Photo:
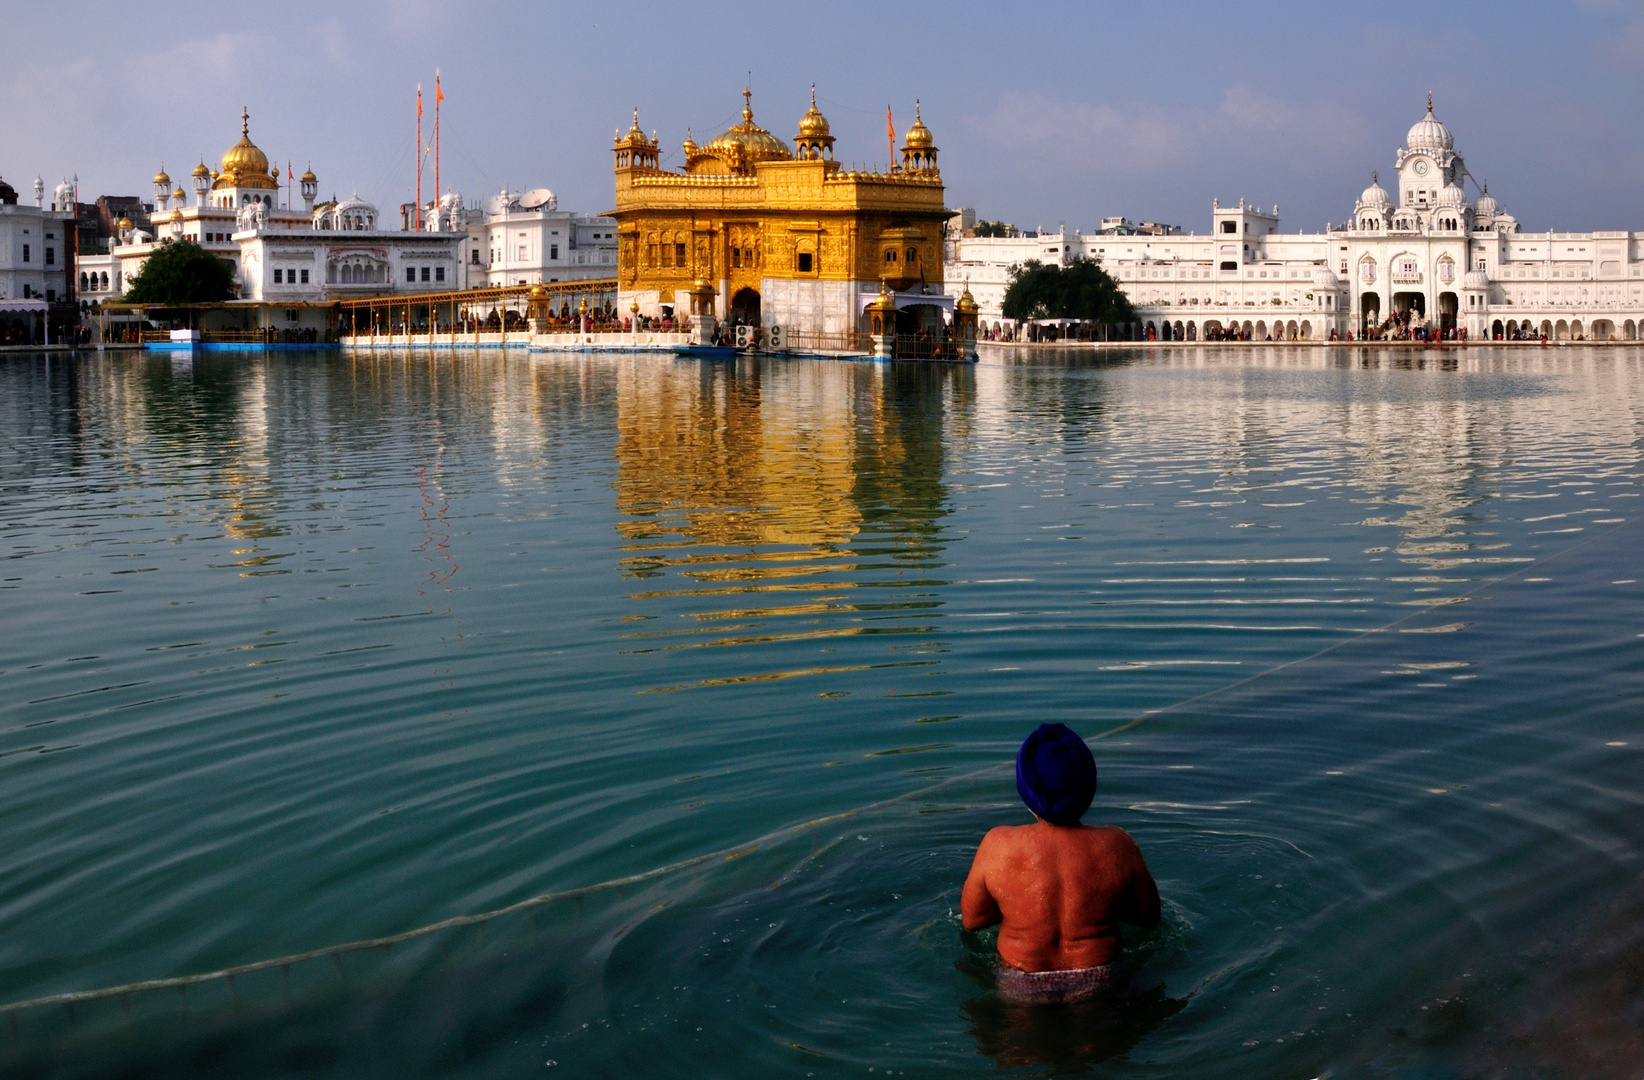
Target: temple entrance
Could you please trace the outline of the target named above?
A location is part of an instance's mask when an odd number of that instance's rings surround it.
[[[1417,324],[1425,320],[1426,314],[1426,302],[1424,293],[1416,292],[1402,292],[1394,294],[1393,301],[1394,310],[1406,321],[1412,325]]]
[[[755,288],[745,287],[736,291],[731,298],[729,320],[732,324],[761,325],[761,296]]]
[[[1362,293],[1360,299],[1361,321],[1361,336],[1370,332],[1379,326],[1381,319],[1379,294],[1371,292]]]
[[[1438,298],[1439,314],[1439,328],[1444,331],[1456,329],[1459,304],[1457,296],[1454,292],[1442,292]]]

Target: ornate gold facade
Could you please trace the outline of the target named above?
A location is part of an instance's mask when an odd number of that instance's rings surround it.
[[[830,127],[811,102],[793,146],[753,123],[750,95],[744,92],[743,121],[703,146],[686,137],[683,172],[661,169],[658,139],[640,130],[637,109],[629,132],[614,138],[616,210],[619,244],[619,307],[657,316],[673,304],[684,315],[693,283],[704,282],[716,293],[715,315],[815,332],[858,331],[862,294],[876,295],[887,280],[891,289],[942,292],[942,234],[947,214],[933,137],[920,119],[905,135],[901,166],[884,173],[848,169],[834,159]]]

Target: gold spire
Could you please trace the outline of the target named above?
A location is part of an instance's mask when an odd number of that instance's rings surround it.
[[[929,149],[934,148],[934,139],[930,130],[923,124],[920,109],[920,102],[916,98],[916,117],[915,124],[910,127],[904,138],[904,147],[914,149]]]
[[[809,110],[801,119],[799,127],[799,135],[801,139],[813,138],[830,134],[830,124],[817,108],[815,93],[815,82],[811,86],[811,97]]]

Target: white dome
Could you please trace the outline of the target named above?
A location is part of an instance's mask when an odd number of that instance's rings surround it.
[[[1327,266],[1320,266],[1315,268],[1313,279],[1316,287],[1329,289],[1339,288],[1339,277]]]
[[[1407,134],[1406,147],[1411,150],[1453,150],[1453,138],[1450,131],[1442,122],[1438,121],[1429,107],[1427,114],[1411,128]]]
[[[1496,199],[1490,195],[1486,186],[1475,206],[1475,211],[1479,216],[1493,218],[1501,212],[1500,206]]]
[[[1486,290],[1490,286],[1487,272],[1476,269],[1468,272],[1464,277],[1463,282],[1464,289],[1473,290]]]
[[[1373,175],[1373,183],[1361,193],[1358,202],[1359,208],[1369,208],[1383,210],[1391,208],[1391,199],[1387,191],[1379,185],[1379,179]]]
[[[1453,183],[1445,185],[1438,194],[1436,202],[1437,207],[1445,207],[1464,208],[1467,204],[1465,194],[1461,188]]]

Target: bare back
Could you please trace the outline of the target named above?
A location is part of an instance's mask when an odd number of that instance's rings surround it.
[[[961,909],[964,928],[975,931],[999,922],[998,952],[1004,962],[1028,973],[1097,967],[1119,958],[1118,922],[1150,927],[1160,920],[1158,890],[1136,843],[1124,830],[1114,826],[1055,826],[1041,820],[1030,825],[995,827],[981,842],[962,892]]]

